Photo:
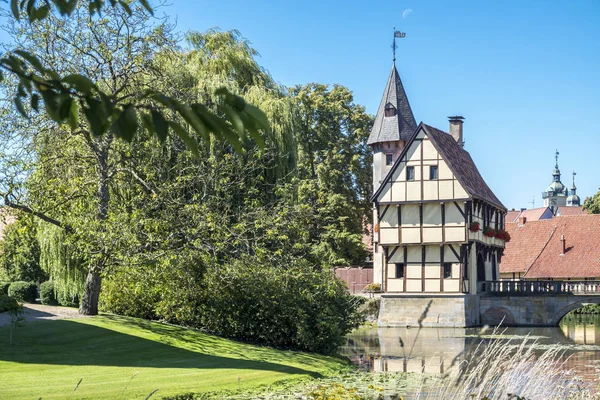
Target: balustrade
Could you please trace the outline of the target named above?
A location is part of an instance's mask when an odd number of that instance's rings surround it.
[[[478,292],[484,294],[513,295],[551,295],[564,294],[587,295],[600,295],[600,281],[515,281],[506,280],[502,281],[484,281],[478,282]]]

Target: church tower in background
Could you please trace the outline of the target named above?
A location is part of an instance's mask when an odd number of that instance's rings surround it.
[[[570,194],[567,199],[567,206],[580,206],[580,197],[576,194],[575,177],[576,173],[574,170],[572,174],[573,176],[573,181],[572,186],[570,190]]]
[[[546,190],[542,193],[542,197],[544,200],[544,206],[550,207],[555,213],[558,206],[567,206],[568,189],[562,184],[561,179],[561,175],[558,164],[558,158],[560,152],[556,151],[555,156],[556,163],[555,164],[555,168],[553,172],[553,180]]]

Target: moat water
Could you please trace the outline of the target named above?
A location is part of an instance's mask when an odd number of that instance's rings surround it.
[[[553,345],[558,345],[563,352],[559,363],[561,368],[570,370],[577,376],[581,378],[586,387],[597,388],[600,369],[600,315],[567,315],[561,322],[559,327],[547,328],[524,327],[502,329],[502,335],[495,339],[490,335],[491,331],[486,332],[481,337],[481,328],[425,328],[420,330],[415,328],[360,328],[348,335],[342,352],[363,370],[377,372],[391,371],[396,372],[407,372],[444,373],[454,360],[480,344],[486,345],[492,340],[511,340],[511,344],[521,344],[525,339],[528,345],[533,345],[536,353],[541,353]]]

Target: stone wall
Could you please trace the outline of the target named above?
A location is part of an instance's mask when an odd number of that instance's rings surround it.
[[[567,313],[582,306],[582,304],[593,303],[600,303],[600,296],[553,295],[541,295],[537,296],[482,296],[480,299],[480,322],[484,325],[496,326],[500,324],[507,326],[556,326]]]
[[[405,326],[418,327],[420,319],[423,327],[458,327],[479,326],[479,296],[466,294],[454,295],[436,295],[432,296],[420,295],[400,295],[382,294],[378,326]]]
[[[378,322],[378,326],[418,327],[420,320],[423,327],[464,327],[485,325],[494,326],[502,325],[507,326],[557,326],[560,321],[567,313],[580,307],[584,304],[600,304],[600,295],[581,296],[573,295],[502,296],[485,296],[464,294],[460,295],[395,295],[387,293],[381,295],[381,302]]]

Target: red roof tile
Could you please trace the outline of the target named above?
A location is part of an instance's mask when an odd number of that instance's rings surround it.
[[[518,215],[519,217],[520,211],[508,211],[506,214],[505,219],[505,223],[509,223],[516,222]]]
[[[573,216],[565,216],[551,220],[556,228],[551,238],[526,274],[524,278],[573,278],[600,277],[600,215],[577,215]],[[564,234],[566,245],[566,251],[563,255],[561,238]]]
[[[548,242],[552,235],[555,225],[555,221],[551,219],[537,221],[527,221],[523,226],[516,223],[510,223],[506,224],[506,229],[512,238],[506,245],[500,264],[500,273],[507,273],[526,272],[534,262]]]
[[[581,206],[562,206],[558,208],[558,213],[561,216],[584,215],[587,215],[588,213],[587,211],[583,210]]]
[[[521,212],[519,218],[523,217],[527,218],[527,221],[538,221],[542,219],[547,219],[552,218],[553,215],[551,209],[548,207],[540,207],[538,208],[528,209]]]

